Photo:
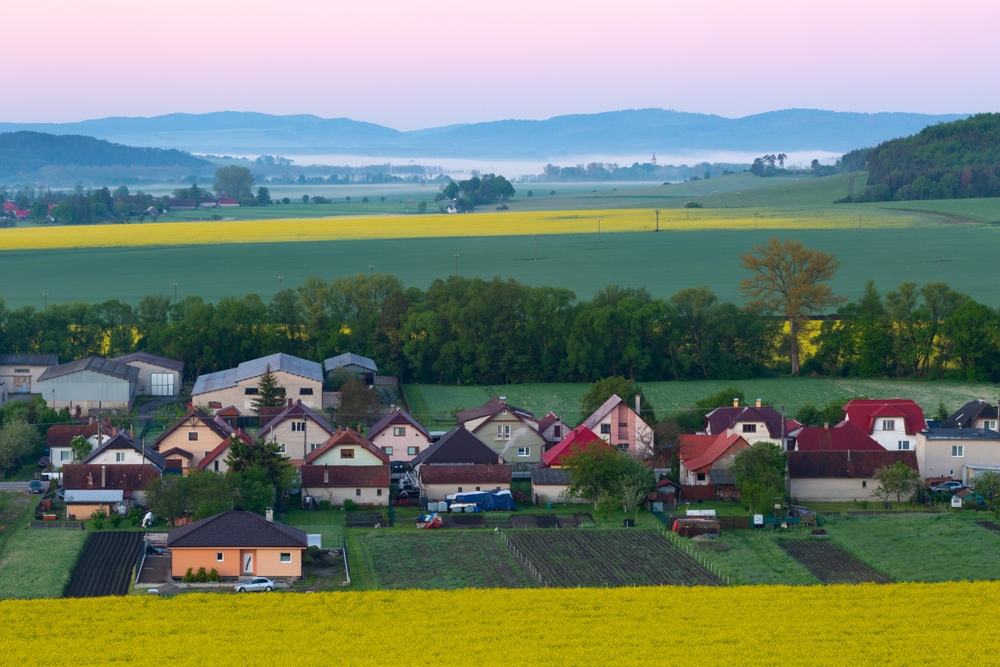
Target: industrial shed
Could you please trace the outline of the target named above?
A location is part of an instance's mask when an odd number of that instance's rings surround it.
[[[103,409],[115,408],[132,409],[140,369],[126,364],[93,356],[63,364],[50,367],[38,377],[38,386],[49,407],[56,409],[67,408],[74,416],[82,416]]]
[[[136,393],[138,395],[160,397],[175,397],[179,395],[182,381],[184,365],[182,362],[143,352],[136,352],[115,358],[111,360],[127,364],[139,369]]]

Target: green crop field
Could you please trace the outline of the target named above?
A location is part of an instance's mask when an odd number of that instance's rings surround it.
[[[835,378],[774,378],[776,379],[660,382],[641,383],[645,395],[659,416],[691,406],[697,400],[731,387],[742,390],[750,401],[759,397],[767,404],[778,406],[784,403],[787,413],[792,414],[804,404],[823,405],[829,402],[864,397],[882,398],[899,396],[914,399],[930,417],[941,402],[951,412],[967,401],[980,398],[996,401],[999,389],[993,384],[940,381],[888,380],[870,380]],[[580,414],[579,401],[589,384],[540,383],[535,384],[479,386],[407,385],[403,387],[411,410],[430,429],[443,429],[455,423],[450,414],[457,409],[465,409],[484,404],[491,396],[505,396],[511,404],[530,410],[540,417],[550,411],[563,415],[567,422],[575,425],[588,415]]]
[[[9,541],[0,557],[0,599],[15,598],[59,597],[67,583],[87,534],[83,531],[63,530],[32,530],[22,529]]]

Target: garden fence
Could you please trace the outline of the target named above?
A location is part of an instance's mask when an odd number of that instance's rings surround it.
[[[537,578],[542,587],[549,587],[549,583],[532,561],[515,546],[511,541],[505,531],[498,531],[506,546],[517,559],[526,566],[530,573]]]

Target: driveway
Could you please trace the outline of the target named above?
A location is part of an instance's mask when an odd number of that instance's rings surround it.
[[[22,482],[0,482],[0,491],[28,492],[29,481],[24,481]]]

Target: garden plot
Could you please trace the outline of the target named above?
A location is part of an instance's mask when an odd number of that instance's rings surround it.
[[[803,565],[824,584],[856,584],[865,582],[884,583],[892,583],[891,578],[871,568],[856,558],[832,543],[826,542],[802,540],[785,540],[779,542],[780,546]]]
[[[113,531],[100,533],[91,533],[86,543],[64,593],[64,597],[96,597],[128,594],[131,574],[140,552],[143,540],[143,533],[130,531]]]

